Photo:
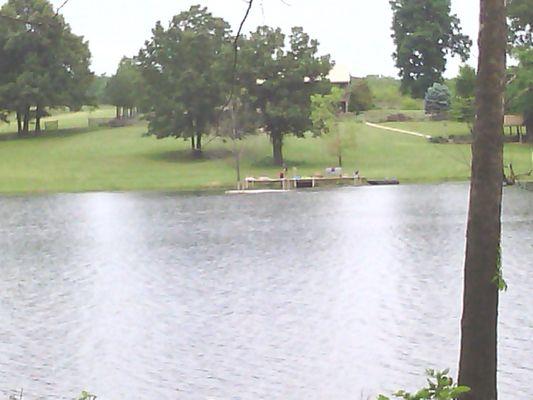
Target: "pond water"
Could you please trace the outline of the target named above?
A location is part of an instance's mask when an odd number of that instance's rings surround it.
[[[450,367],[455,375],[458,361],[464,244],[468,189],[466,184],[360,188],[235,197],[162,194],[79,194],[0,198],[0,398],[6,398],[14,390],[24,388],[26,399],[68,399],[87,389],[99,395],[99,399],[364,399],[401,388],[415,389],[424,384],[424,369]],[[509,291],[502,295],[500,314],[500,393],[505,400],[533,398],[533,299],[533,193],[512,188],[505,191],[503,261]]]

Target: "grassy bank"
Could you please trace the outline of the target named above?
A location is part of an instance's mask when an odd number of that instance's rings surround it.
[[[60,130],[77,129],[88,128],[88,118],[113,118],[115,115],[115,108],[111,106],[102,106],[98,108],[91,108],[87,107],[79,112],[69,113],[59,110],[52,111],[50,117],[43,118],[43,130],[44,128],[44,122],[49,121],[58,121]],[[0,140],[4,139],[8,136],[13,136],[16,129],[16,121],[14,116],[10,116],[11,123],[9,124],[0,122]],[[30,128],[34,129],[34,123]]]
[[[90,130],[86,128],[87,112],[54,117],[60,120],[60,126],[68,123],[71,129],[24,139],[16,139],[4,129],[4,134],[0,136],[0,193],[75,192],[121,190],[190,190],[232,187],[236,181],[230,144],[217,139],[212,141],[205,147],[204,156],[198,159],[191,156],[188,142],[174,139],[159,140],[142,136],[146,129],[144,125],[113,129]],[[363,176],[375,178],[395,177],[405,182],[433,182],[468,179],[469,171],[470,147],[465,145],[439,145],[431,144],[420,138],[379,130],[351,121],[342,123],[343,140],[346,147],[343,157],[346,171],[360,170]],[[329,138],[315,138],[299,139],[287,136],[284,148],[285,156],[291,171],[294,166],[298,175],[306,175],[323,171],[325,167],[336,165],[336,157]],[[242,176],[277,176],[279,169],[272,166],[271,149],[268,138],[263,135],[249,138],[243,143]],[[506,162],[512,162],[518,172],[530,168],[530,147],[513,144],[506,147]],[[99,112],[109,114],[113,110],[107,109]]]

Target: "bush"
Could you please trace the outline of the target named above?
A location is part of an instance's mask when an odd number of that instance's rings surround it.
[[[364,111],[371,110],[374,106],[373,99],[373,95],[371,90],[366,80],[362,79],[358,79],[351,84],[350,89],[350,94],[349,111],[358,114]]]
[[[452,117],[456,120],[460,122],[464,122],[468,124],[470,131],[472,132],[476,114],[475,107],[475,98],[471,97],[464,98],[462,97],[456,97],[453,102],[452,107]]]
[[[406,400],[455,400],[462,394],[469,392],[470,388],[463,386],[458,386],[454,383],[452,378],[448,376],[449,370],[446,370],[442,372],[437,372],[433,370],[427,370],[426,372],[428,376],[428,387],[422,389],[414,394],[409,393],[402,390],[394,394],[395,398]],[[387,396],[380,395],[377,400],[390,400]]]
[[[402,122],[411,121],[414,119],[402,113],[398,113],[396,114],[388,115],[386,119],[386,122]]]
[[[451,94],[450,89],[446,86],[440,83],[436,83],[428,89],[425,98],[425,108],[426,114],[443,114],[449,111],[451,103]]]

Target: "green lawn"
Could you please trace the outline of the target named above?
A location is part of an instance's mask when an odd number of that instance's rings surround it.
[[[63,111],[58,110],[51,112],[51,117],[43,118],[43,122],[59,120],[59,130],[86,128],[88,128],[88,118],[113,118],[115,115],[115,108],[111,106],[102,106],[96,109],[86,108],[79,112],[68,113]],[[9,124],[0,122],[0,140],[3,136],[1,135],[12,134],[16,131],[16,120],[12,115],[9,119],[13,121]],[[44,122],[42,125],[44,130]]]
[[[78,128],[25,139],[14,139],[8,134],[0,135],[0,193],[77,192],[86,191],[133,190],[189,190],[232,187],[236,178],[229,144],[217,139],[206,145],[203,159],[194,159],[189,152],[189,143],[175,139],[157,140],[152,137],[141,137],[146,130],[144,124],[123,128],[90,131],[85,127],[87,114],[60,116],[60,124]],[[430,144],[424,139],[371,128],[359,123],[348,121],[341,124],[346,147],[344,158],[345,170],[350,172],[357,168],[366,177],[377,178],[396,177],[405,182],[432,182],[469,179],[470,147],[465,145],[444,145]],[[313,174],[337,163],[328,138],[315,138],[299,139],[287,136],[284,149],[288,166],[297,168],[297,175]],[[271,165],[271,148],[267,136],[261,135],[245,140],[243,155],[243,176],[277,176],[279,169]],[[531,147],[513,144],[506,147],[506,162],[513,162],[516,171],[530,169]],[[100,115],[112,112],[112,108],[99,111]]]
[[[408,121],[410,122],[390,123],[383,124],[390,127],[398,128],[410,131],[418,132],[437,137],[438,136],[447,137],[451,135],[466,135],[470,134],[469,127],[464,123],[452,121],[420,121],[422,122]]]
[[[361,121],[365,121],[375,123],[382,123],[386,121],[388,116],[393,115],[401,114],[405,115],[410,118],[414,121],[422,121],[428,118],[425,114],[424,110],[413,110],[391,109],[376,109],[367,111],[357,117],[357,119]]]

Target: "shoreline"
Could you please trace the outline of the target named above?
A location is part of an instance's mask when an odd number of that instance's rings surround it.
[[[142,189],[113,189],[102,188],[91,190],[63,190],[57,191],[49,190],[22,191],[4,192],[0,191],[0,198],[15,197],[32,197],[62,195],[93,194],[158,194],[181,195],[191,196],[198,195],[216,195],[225,194],[226,191],[235,190],[236,185],[222,185],[215,187],[204,187],[200,186],[196,188],[164,188]],[[400,185],[395,186],[409,186],[420,185],[425,186],[429,185],[458,184],[463,184],[471,182],[466,179],[447,179],[445,180],[401,180]],[[335,190],[343,188],[370,188],[383,187],[370,185],[354,186],[346,185],[344,186],[335,186],[310,189],[294,189],[295,192],[316,191],[326,191]]]

